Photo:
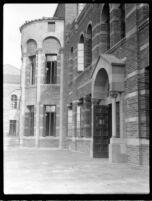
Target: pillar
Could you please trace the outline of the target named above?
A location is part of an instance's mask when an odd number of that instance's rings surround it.
[[[39,138],[40,122],[40,89],[41,77],[41,73],[42,59],[41,61],[42,55],[42,49],[38,49],[37,52],[37,88],[36,103],[36,126],[35,141],[35,145],[36,147],[39,146]]]
[[[112,98],[112,137],[115,138],[116,138],[116,102],[117,92],[113,91],[112,92],[111,90],[110,95]]]
[[[63,78],[64,72],[64,67],[63,60],[64,62],[63,50],[61,47],[59,52],[61,57],[61,64],[60,79],[60,125],[59,123],[60,127],[59,143],[59,147],[61,150],[64,146],[64,139],[66,135],[64,127],[64,123],[65,113],[67,112],[67,108],[65,107],[64,100],[64,82]]]
[[[121,95],[120,100],[120,138],[124,138],[123,124],[124,123],[123,120],[123,95]]]
[[[24,128],[24,124],[25,112],[25,72],[27,57],[26,55],[23,55],[22,65],[21,76],[21,95],[20,110],[20,120],[19,137],[20,145],[23,145]]]
[[[99,104],[100,100],[95,98],[92,98],[91,101],[91,124],[92,122],[91,127],[91,141],[90,152],[90,156],[93,157],[93,144],[94,130],[94,117],[95,119],[94,112],[94,106],[98,104]]]

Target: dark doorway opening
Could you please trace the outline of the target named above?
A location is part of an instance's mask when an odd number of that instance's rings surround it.
[[[112,135],[112,105],[110,104],[108,105],[95,105],[94,108],[94,128],[93,145],[93,157],[98,158],[108,158],[109,156],[109,147],[110,139]]]

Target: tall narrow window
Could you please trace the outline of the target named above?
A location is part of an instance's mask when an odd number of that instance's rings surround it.
[[[121,39],[125,37],[125,4],[120,4],[120,17],[121,23],[120,21],[121,25]]]
[[[120,138],[120,102],[116,102],[116,137],[119,138]]]
[[[77,54],[78,60],[78,70],[77,68],[78,72],[84,71],[84,39],[83,35],[81,35],[80,40],[78,44],[78,56]]]
[[[77,108],[76,116],[77,130],[77,137],[80,137],[81,131],[81,106],[78,105]]]
[[[29,112],[29,130],[30,128],[29,136],[34,136],[34,106],[32,105],[30,106],[28,106]]]
[[[85,56],[84,54],[85,60],[85,67],[88,67],[92,62],[92,28],[91,24],[90,24],[87,29],[87,33],[85,39],[85,44],[84,48]]]
[[[55,30],[55,22],[48,22],[48,31],[50,32],[54,32]]]
[[[72,117],[72,108],[68,108],[68,136],[72,136],[73,132],[72,131],[72,124],[73,126]]]
[[[10,120],[9,132],[9,136],[16,136],[16,120]]]
[[[46,83],[47,84],[56,84],[57,82],[57,55],[46,55],[46,81],[45,79]]]
[[[47,105],[45,106],[44,107],[44,114],[45,118],[44,123],[45,130],[44,132],[44,136],[56,136],[56,106],[54,105]]]
[[[30,61],[31,66],[30,64],[31,68],[30,66],[31,69],[30,70],[30,83],[31,85],[35,84],[35,78],[36,64],[36,56],[34,55],[35,56],[31,56],[29,57]]]
[[[102,32],[101,36],[102,46],[105,46],[101,48],[106,51],[107,50],[110,48],[110,18],[109,5],[107,4],[105,4],[103,8],[102,14],[101,17],[101,34]]]
[[[11,107],[12,109],[16,109],[17,107],[17,96],[16,95],[12,95],[11,98]]]

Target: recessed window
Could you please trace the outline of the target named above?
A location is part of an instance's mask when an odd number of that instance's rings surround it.
[[[81,106],[77,105],[76,116],[76,118],[77,122],[76,120],[77,130],[77,137],[80,137],[81,133]]]
[[[46,66],[45,71],[46,69],[46,74],[45,78],[46,76],[45,83],[48,84],[56,84],[57,80],[57,55],[46,55]]]
[[[9,136],[16,136],[16,120],[10,120],[9,131]]]
[[[30,83],[31,85],[35,84],[35,78],[36,64],[36,56],[34,55],[35,56],[31,56],[29,57],[30,63]]]
[[[72,108],[68,108],[68,136],[72,136],[73,135],[72,128],[73,123],[72,120]]]
[[[51,32],[55,32],[55,22],[48,22],[48,31]]]
[[[44,132],[44,136],[56,136],[56,106],[54,105],[45,105],[44,108],[44,128],[45,128]]]
[[[17,96],[16,95],[12,95],[11,98],[11,107],[12,109],[16,109],[17,107]]]
[[[78,44],[78,56],[77,54],[78,60],[78,70],[77,68],[78,72],[84,71],[84,39],[83,35],[81,35],[80,40]]]
[[[29,120],[29,130],[30,128],[29,136],[34,136],[34,107],[32,104],[31,106],[27,106],[29,110],[28,116]]]

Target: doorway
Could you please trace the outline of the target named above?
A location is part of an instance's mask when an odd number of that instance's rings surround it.
[[[98,158],[108,158],[109,156],[109,147],[110,139],[112,135],[112,111],[111,104],[107,105],[95,105],[94,108],[94,127],[93,144],[93,157]]]

